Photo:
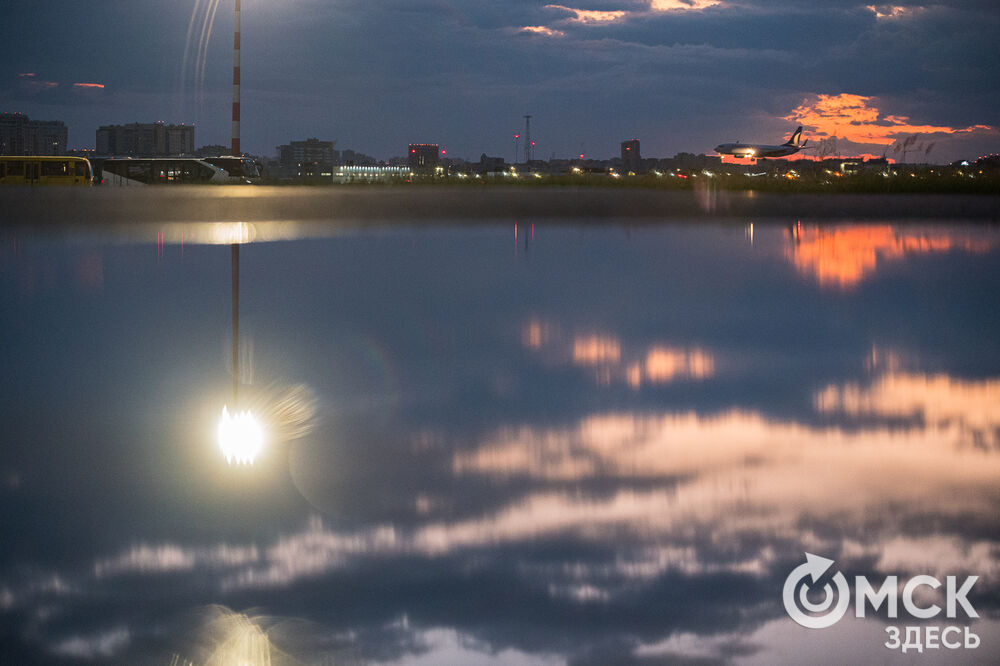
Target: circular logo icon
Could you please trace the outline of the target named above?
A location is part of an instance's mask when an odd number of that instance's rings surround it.
[[[811,603],[807,597],[809,585],[806,579],[810,577],[814,585],[827,569],[834,564],[833,560],[806,553],[806,563],[797,566],[786,579],[783,590],[783,600],[786,611],[795,622],[807,628],[816,629],[830,627],[842,618],[848,610],[850,595],[848,583],[842,573],[838,572],[832,577],[837,587],[837,602],[834,608],[834,593],[829,583],[823,586],[824,600],[818,603]],[[809,615],[799,608],[800,603],[803,608],[811,613],[828,613],[825,615]],[[795,594],[799,591],[797,604]]]

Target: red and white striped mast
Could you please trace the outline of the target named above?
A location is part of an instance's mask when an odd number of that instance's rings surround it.
[[[234,45],[233,90],[232,119],[232,142],[231,149],[234,156],[241,156],[240,139],[240,52],[241,0],[235,0],[235,22]]]

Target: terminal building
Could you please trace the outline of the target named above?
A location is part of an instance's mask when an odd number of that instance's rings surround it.
[[[18,113],[0,113],[0,155],[21,155],[42,156],[65,155],[67,149],[68,129],[63,121],[42,121],[32,120],[26,115]]]
[[[399,166],[367,166],[341,165],[334,168],[332,174],[332,183],[368,182],[388,182],[407,178],[413,174],[409,167]]]
[[[163,122],[100,126],[96,134],[96,154],[109,156],[160,157],[190,155],[195,152],[194,125],[167,125]]]

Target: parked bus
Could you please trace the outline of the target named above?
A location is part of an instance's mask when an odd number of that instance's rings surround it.
[[[0,184],[9,185],[77,185],[88,186],[92,184],[92,172],[90,163],[86,158],[66,156],[0,156]]]
[[[214,184],[239,183],[250,183],[259,181],[260,177],[256,166],[252,160],[238,157],[206,158],[111,158],[94,161],[98,174],[97,182],[108,185]]]

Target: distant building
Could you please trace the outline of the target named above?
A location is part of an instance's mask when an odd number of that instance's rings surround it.
[[[200,147],[193,154],[198,157],[209,157],[228,156],[231,152],[231,147],[226,145],[218,144],[211,144]]]
[[[332,174],[332,182],[337,183],[362,182],[386,182],[395,180],[404,179],[410,175],[410,167],[396,166],[372,166],[342,165],[334,168]]]
[[[62,121],[32,121],[28,116],[18,113],[1,113],[0,118],[0,155],[64,155],[67,149],[68,130]]]
[[[622,171],[627,174],[629,173],[636,174],[641,172],[642,168],[640,152],[640,143],[638,139],[633,139],[621,143],[621,151]]]
[[[867,173],[884,173],[888,172],[889,166],[888,160],[881,158],[865,159],[859,158],[849,160],[841,161],[838,168],[840,173],[847,175],[857,175]]]
[[[982,156],[975,160],[974,165],[981,170],[989,172],[995,172],[1000,170],[1000,154],[991,154],[989,155]]]
[[[378,166],[378,161],[374,157],[348,149],[340,154],[339,164],[347,166]]]
[[[505,161],[503,157],[492,157],[482,153],[480,159],[477,171],[480,173],[492,173],[504,171],[506,167]]]
[[[101,126],[96,132],[96,152],[101,155],[156,157],[187,155],[194,154],[194,125],[167,125],[161,121],[154,123],[137,123],[125,125],[111,125]]]
[[[666,160],[665,168],[673,168],[697,170],[704,169],[717,169],[722,163],[722,157],[718,155],[708,155],[700,154],[696,155],[688,152],[682,152],[677,154],[670,160]],[[775,163],[779,160],[766,160],[770,163]]]
[[[319,171],[329,172],[334,164],[338,161],[336,152],[334,149],[335,141],[321,141],[316,138],[310,138],[303,141],[292,141],[286,145],[278,146],[279,165],[284,172],[293,175],[303,175],[303,171],[307,171],[310,175]]]
[[[409,168],[415,171],[422,170],[433,170],[439,165],[440,157],[439,144],[409,144],[408,157],[408,164]]]

